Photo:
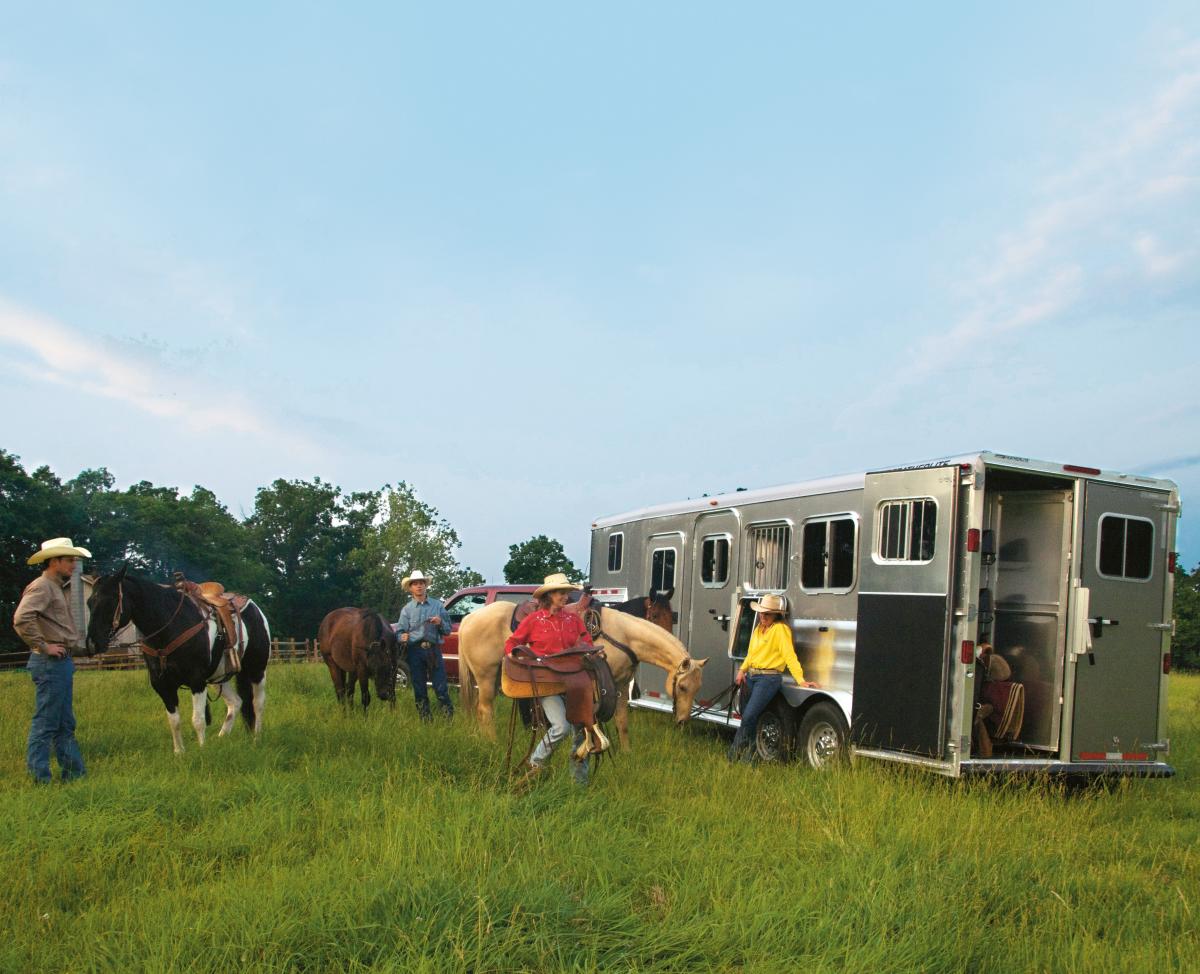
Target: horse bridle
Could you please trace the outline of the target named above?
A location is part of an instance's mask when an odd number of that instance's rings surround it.
[[[165,650],[156,650],[148,645],[149,640],[166,630],[178,615],[187,599],[187,594],[179,592],[180,600],[174,611],[166,623],[157,630],[143,637],[140,645],[143,651],[155,656],[166,656],[181,644],[192,637],[203,625],[203,621],[196,626],[192,627],[174,641]],[[124,599],[124,580],[120,579],[117,583],[118,587],[118,598],[110,628],[106,641],[106,645],[111,643],[114,636],[124,625],[121,621]]]

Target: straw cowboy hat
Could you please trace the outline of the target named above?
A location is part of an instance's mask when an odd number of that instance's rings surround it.
[[[536,599],[549,592],[561,590],[582,590],[582,585],[570,582],[565,574],[560,572],[549,575],[544,578],[544,583],[534,591],[533,596]]]
[[[776,594],[766,594],[757,602],[750,602],[750,608],[755,612],[784,614],[786,611],[787,606],[785,598]]]
[[[27,560],[27,564],[35,565],[53,558],[62,557],[91,558],[91,552],[85,549],[73,546],[71,538],[57,538],[46,541],[41,545],[41,549]]]
[[[428,584],[430,580],[421,570],[414,570],[410,576],[403,577],[401,585],[402,589],[407,593],[410,589],[411,582],[423,581]]]

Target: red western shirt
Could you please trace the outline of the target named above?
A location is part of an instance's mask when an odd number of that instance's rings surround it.
[[[516,646],[527,645],[539,656],[556,654],[576,646],[581,642],[592,645],[592,640],[579,616],[565,611],[554,613],[540,609],[524,619],[506,641],[505,652],[509,655]]]

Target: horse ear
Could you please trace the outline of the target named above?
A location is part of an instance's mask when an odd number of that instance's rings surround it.
[[[708,662],[708,658],[705,658],[697,660],[693,660],[695,666],[701,668]]]
[[[674,586],[660,593],[660,599],[668,602],[672,599],[674,591]]]

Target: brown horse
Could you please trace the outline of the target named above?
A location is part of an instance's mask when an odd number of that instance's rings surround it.
[[[329,670],[338,700],[348,706],[353,704],[355,681],[360,684],[364,715],[370,703],[368,680],[374,677],[377,696],[395,706],[395,682],[398,645],[394,631],[382,616],[368,609],[346,607],[330,611],[322,621],[318,635],[320,652]]]
[[[693,660],[680,641],[660,626],[643,619],[605,607],[600,609],[601,634],[595,638],[595,646],[605,648],[606,656],[619,692],[614,718],[622,746],[628,748],[628,686],[634,674],[634,661],[617,644],[624,644],[640,661],[658,666],[668,673],[666,688],[672,698],[675,724],[682,724],[690,718],[694,698],[701,685],[704,660]],[[463,620],[459,632],[460,691],[464,709],[474,710],[487,736],[495,738],[493,706],[505,641],[511,632],[512,605],[496,602],[478,609]]]

